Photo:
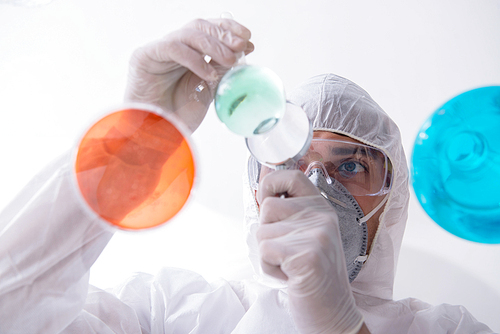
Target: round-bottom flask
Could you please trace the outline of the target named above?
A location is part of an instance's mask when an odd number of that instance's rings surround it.
[[[190,196],[195,180],[195,156],[186,131],[177,119],[172,115],[168,115],[156,107],[143,104],[131,103],[115,110],[95,123],[84,135],[79,144],[76,152],[74,170],[76,183],[85,207],[89,208],[103,220],[115,227],[127,230],[139,230],[158,226],[168,221],[182,209]]]
[[[424,209],[433,220],[446,230],[455,235],[468,240],[489,244],[500,243],[500,85],[472,90],[453,98],[432,114],[419,131],[415,143],[412,158],[412,182],[417,198]]]
[[[285,112],[286,99],[283,84],[280,79],[274,72],[267,68],[253,65],[241,65],[235,67],[225,74],[221,80],[217,88],[214,103],[217,114],[220,120],[226,125],[228,129],[237,134],[247,137],[267,132],[274,127],[283,116]]]

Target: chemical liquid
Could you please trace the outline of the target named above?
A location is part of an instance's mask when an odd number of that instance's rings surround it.
[[[269,69],[257,66],[249,65],[242,65],[234,68],[227,72],[221,80],[217,88],[215,99],[215,109],[220,120],[226,125],[228,129],[237,134],[247,137],[264,133],[272,129],[283,116],[285,112],[286,99],[283,85],[279,77]]]
[[[136,109],[124,109],[113,113],[103,118],[91,127],[84,136],[78,148],[75,166],[77,183],[81,194],[87,205],[104,220],[120,228],[133,230],[149,228],[165,223],[178,213],[187,201],[194,183],[195,169],[193,153],[185,137],[172,122],[148,110]]]
[[[423,208],[433,220],[446,230],[459,237],[481,243],[500,243],[500,86],[495,86],[476,89],[462,94],[450,100],[440,108],[424,123],[416,138],[412,159],[412,180],[415,193]]]

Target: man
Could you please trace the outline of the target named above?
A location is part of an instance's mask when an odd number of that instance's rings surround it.
[[[407,166],[398,128],[364,90],[349,80],[333,75],[321,75],[310,79],[291,92],[289,100],[304,109],[313,125],[315,136],[302,168],[306,174],[300,173],[293,179],[284,180],[276,173],[272,184],[275,188],[280,182],[293,182],[308,177],[320,191],[321,195],[330,202],[330,207],[335,207],[337,212],[342,212],[342,208],[332,200],[339,199],[344,203],[350,203],[349,196],[344,196],[340,190],[335,197],[322,194],[332,187],[311,174],[310,161],[320,160],[324,166],[336,161],[337,169],[342,166],[340,162],[352,162],[354,157],[361,156],[366,167],[368,153],[359,155],[359,150],[367,145],[375,152],[382,152],[390,163],[386,173],[377,173],[379,178],[391,177],[390,192],[376,186],[374,191],[362,193],[359,188],[350,188],[354,199],[362,210],[364,218],[357,219],[366,222],[368,232],[367,250],[368,256],[358,273],[352,264],[362,254],[363,248],[352,244],[356,239],[345,240],[342,234],[343,249],[347,263],[350,285],[358,310],[363,314],[366,327],[373,333],[490,333],[489,327],[477,322],[462,306],[441,305],[432,306],[416,299],[392,300],[393,285],[396,266],[407,217],[409,196]],[[246,195],[246,215],[249,234],[255,234],[259,240],[267,240],[269,233],[265,223],[277,220],[267,218],[268,212],[290,206],[284,203],[287,199],[271,198],[274,203],[260,203],[260,212],[253,198],[252,183],[260,172],[249,163],[249,183]],[[315,147],[315,142],[321,143],[326,138],[333,141],[328,146],[327,153],[353,142],[360,147],[357,154],[345,155],[336,154],[334,159],[328,157],[324,147],[318,151]],[[264,272],[267,265],[265,259],[270,247],[266,246],[257,251],[258,245],[249,237],[252,261],[255,267],[259,256],[264,258]],[[353,232],[348,226],[356,226],[356,212],[349,215],[354,218],[339,217],[338,223],[341,231]],[[270,191],[261,189],[269,186],[266,181],[272,174],[261,179],[259,200],[274,192],[279,193],[284,191],[278,187]],[[329,171],[332,167],[325,167],[324,175],[330,174],[349,189],[349,183]],[[289,204],[298,211],[305,206],[315,207],[309,200],[302,199],[304,204]],[[372,153],[374,165],[382,166],[384,162],[379,157],[379,153]],[[318,284],[314,288],[324,295],[330,294]],[[388,187],[388,182],[382,182],[382,187]],[[379,169],[371,167],[370,174]],[[359,174],[364,169],[356,167]],[[342,150],[354,152],[353,148]],[[263,207],[272,204],[274,208]],[[274,269],[267,269],[271,275]],[[354,178],[350,172],[347,177]],[[351,279],[352,272],[355,278]],[[338,278],[336,284],[342,279]]]
[[[305,171],[294,170],[266,173],[263,166],[250,169],[249,179],[258,184],[258,191],[247,188],[249,242],[264,272],[286,282],[286,288],[277,288],[260,281],[224,282],[209,283],[197,274],[183,270],[165,269],[156,275],[138,274],[114,290],[104,291],[88,285],[89,269],[112,236],[112,232],[83,206],[74,188],[71,160],[67,155],[45,168],[0,215],[0,333],[341,333],[445,333],[452,329],[457,333],[491,333],[487,327],[477,322],[464,308],[445,305],[433,307],[416,300],[392,301],[392,282],[407,213],[408,189],[405,160],[397,127],[363,90],[343,78],[328,75],[313,78],[291,95],[290,100],[304,109],[312,121],[316,132],[312,147],[304,159]],[[160,40],[137,50],[132,57],[126,100],[150,103],[177,114],[193,132],[201,123],[212,100],[214,87],[222,74],[235,62],[238,54],[251,52],[250,31],[232,20],[196,20]],[[192,94],[202,81],[206,83],[194,100]],[[203,59],[208,54],[212,60],[209,64]]]

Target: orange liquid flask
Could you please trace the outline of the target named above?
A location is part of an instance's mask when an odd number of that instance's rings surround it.
[[[195,174],[195,165],[193,152],[185,136],[171,118],[165,118],[156,113],[154,107],[141,105],[116,111],[101,119],[90,128],[84,136],[79,145],[75,164],[76,179],[81,195],[91,209],[107,222],[122,229],[135,230],[150,228],[165,223],[178,213],[187,201],[193,187]]]

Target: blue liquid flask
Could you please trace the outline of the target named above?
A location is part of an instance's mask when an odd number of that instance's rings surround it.
[[[253,65],[240,65],[233,68],[224,75],[217,88],[214,101],[215,109],[220,120],[226,125],[228,129],[237,134],[247,137],[264,133],[272,129],[284,115],[286,107],[286,98],[283,84],[280,79],[274,72],[267,68]]]
[[[493,244],[500,243],[500,85],[475,89],[459,95],[447,102],[430,116],[422,126],[416,138],[412,156],[412,182],[416,196],[423,208],[434,221],[449,232],[464,239],[482,243]]]

